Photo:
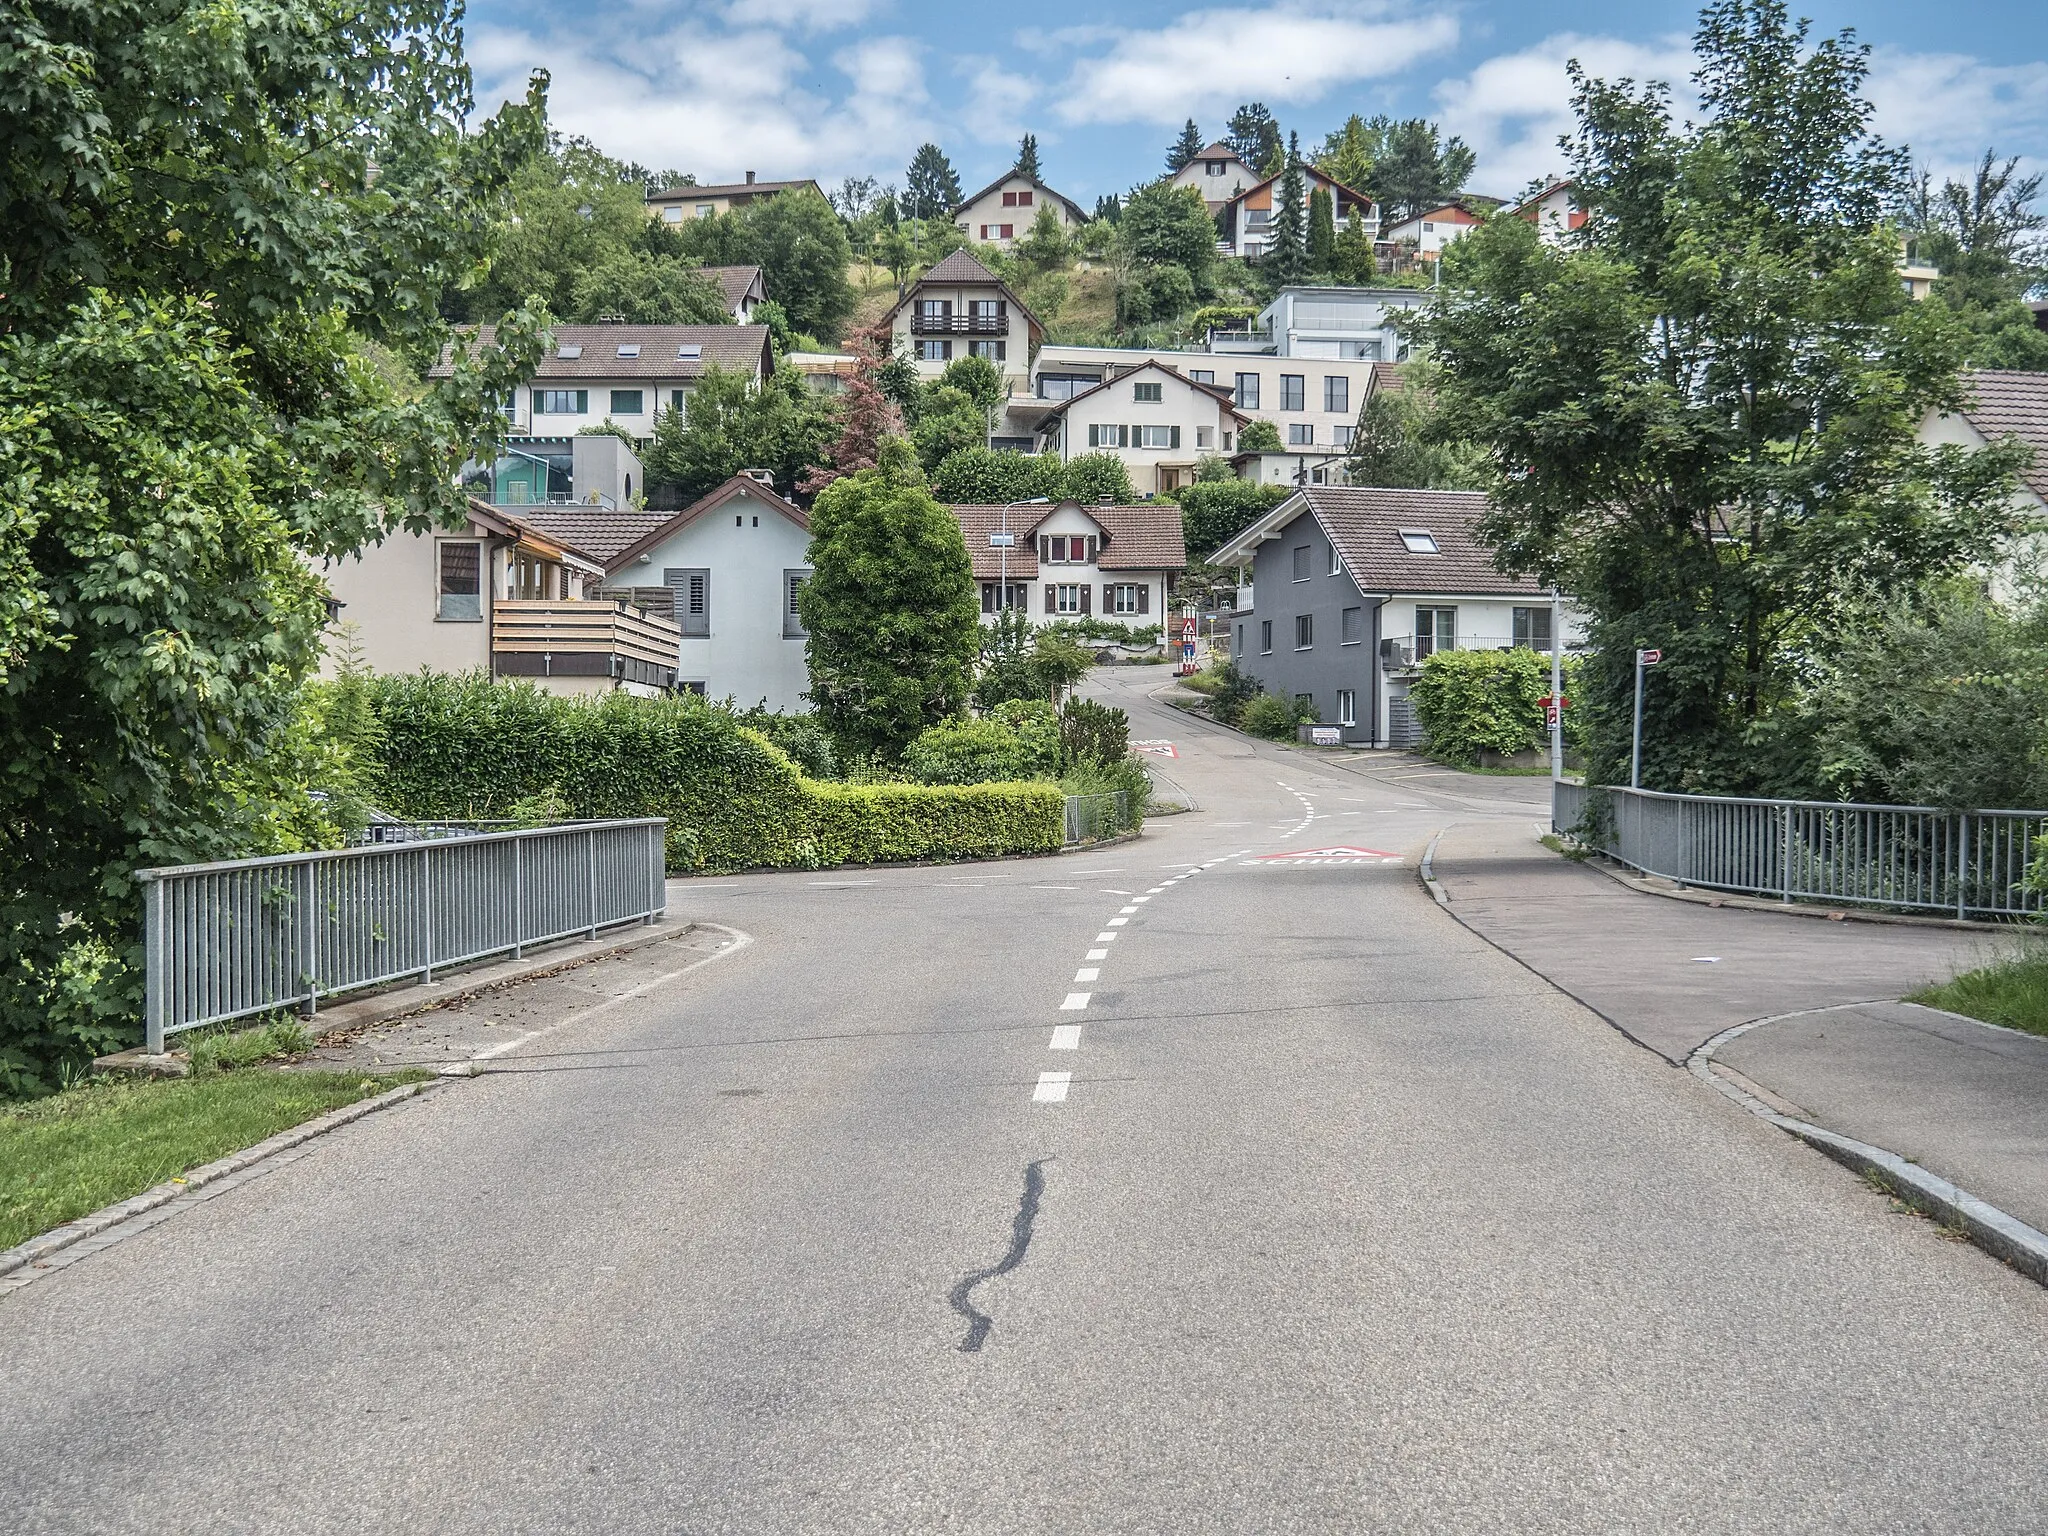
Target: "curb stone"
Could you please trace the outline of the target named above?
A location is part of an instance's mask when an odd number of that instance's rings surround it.
[[[68,1247],[358,1119],[441,1086],[439,1078],[404,1085],[339,1108],[283,1131],[268,1139],[159,1184],[142,1193],[73,1220],[0,1253],[0,1278],[12,1274]]]
[[[2048,1288],[2048,1236],[1938,1175],[1891,1152],[1781,1113],[1713,1071],[1713,1055],[1720,1047],[1762,1025],[1832,1009],[1815,1009],[1757,1019],[1723,1030],[1698,1047],[1687,1060],[1687,1069],[1741,1107],[1858,1173],[1873,1178],[1904,1200],[1967,1234],[1977,1246],[2035,1282]]]

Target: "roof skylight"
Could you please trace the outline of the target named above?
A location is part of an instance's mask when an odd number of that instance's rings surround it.
[[[641,350],[639,343],[620,343],[617,348],[617,357],[622,358],[638,358]]]
[[[1406,552],[1421,554],[1436,554],[1440,552],[1438,544],[1433,534],[1429,530],[1423,529],[1404,528],[1398,531]]]
[[[679,343],[677,351],[677,360],[700,360],[702,356],[702,344]]]
[[[581,344],[563,344],[558,348],[557,355],[560,359],[571,360],[580,359],[583,350]]]

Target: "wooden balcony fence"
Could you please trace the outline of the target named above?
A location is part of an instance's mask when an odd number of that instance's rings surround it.
[[[666,688],[674,686],[679,656],[680,628],[672,621],[625,602],[596,600],[501,600],[493,603],[493,661],[497,675],[532,677],[599,677]]]

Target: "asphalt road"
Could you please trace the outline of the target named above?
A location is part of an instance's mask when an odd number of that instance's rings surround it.
[[[678,886],[681,910],[751,937],[728,956],[498,1058],[489,1074],[353,1125],[299,1159],[0,1301],[0,1504],[9,1530],[709,1532],[2045,1531],[2048,1515],[2048,1294],[1889,1202],[1615,1031],[1438,911],[1414,879],[1420,849],[1448,820],[1528,815],[1540,782],[1446,780],[1253,745],[1143,702],[1156,673],[1096,682],[1180,755],[1160,764],[1202,807],[1099,854],[956,868],[754,876]],[[1246,862],[1262,854],[1353,847],[1357,862]]]

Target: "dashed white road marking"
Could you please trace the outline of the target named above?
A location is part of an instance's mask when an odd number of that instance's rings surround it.
[[[1152,899],[1151,894],[1148,894],[1132,897],[1133,902],[1137,904],[1142,904]]]
[[[1135,905],[1128,905],[1119,909],[1119,914],[1123,916],[1130,916],[1138,913],[1139,907]]]
[[[1075,983],[1098,981],[1100,974],[1100,967],[1083,967],[1078,970],[1074,978]]]
[[[1115,940],[1119,935],[1113,932],[1109,932],[1105,931],[1097,934],[1095,942],[1100,943],[1106,943]]]
[[[1128,891],[1110,888],[1103,888],[1101,893],[1106,894],[1111,894],[1128,898],[1132,893]]]
[[[1063,1103],[1067,1096],[1072,1073],[1062,1072],[1040,1072],[1033,1096],[1033,1103]]]
[[[1073,872],[1077,874],[1094,875],[1122,872],[1125,867],[1121,866],[1077,868]]]
[[[1060,1025],[1054,1027],[1049,1048],[1053,1050],[1078,1050],[1080,1041],[1081,1025]]]
[[[1095,948],[1088,951],[1084,958],[1091,961],[1098,961],[1106,958],[1108,953],[1106,949]]]
[[[1129,920],[1126,916],[1119,916],[1109,920],[1108,926],[1113,928],[1122,926],[1127,924]]]
[[[1036,885],[1028,887],[1028,889],[1040,891],[1072,891],[1079,888],[1070,886]]]
[[[1092,994],[1087,992],[1074,992],[1067,995],[1060,1006],[1062,1011],[1074,1011],[1085,1010]]]
[[[816,881],[808,882],[811,886],[823,888],[845,888],[871,886],[881,883],[874,880],[857,880],[855,881]]]

